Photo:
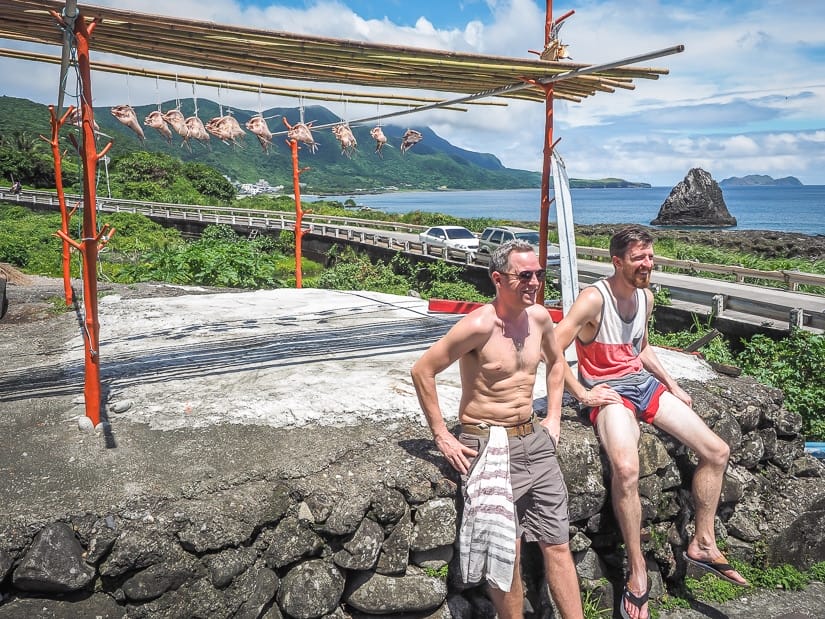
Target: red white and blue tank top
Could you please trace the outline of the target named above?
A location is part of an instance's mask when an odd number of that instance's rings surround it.
[[[636,289],[636,311],[631,321],[625,321],[620,315],[615,299],[604,279],[592,284],[601,294],[603,300],[600,321],[593,341],[584,344],[577,336],[576,345],[580,381],[589,389],[600,383],[608,382],[612,385],[630,384],[637,385],[646,380],[650,375],[643,367],[642,362],[639,356],[644,339],[647,319],[647,297],[643,289]]]

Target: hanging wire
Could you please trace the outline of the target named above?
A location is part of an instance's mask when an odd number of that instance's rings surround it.
[[[196,93],[196,83],[194,79],[192,82],[192,93],[194,108],[194,115],[197,116],[198,114],[198,109]]]
[[[231,104],[227,104],[226,115],[234,115]],[[226,91],[230,90],[229,87],[228,82],[224,87]]]
[[[178,75],[176,71],[175,76],[175,102],[176,104],[175,109],[180,110],[181,104],[179,94],[179,86]]]

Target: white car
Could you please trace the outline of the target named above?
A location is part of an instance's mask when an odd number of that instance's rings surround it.
[[[420,242],[432,246],[464,251],[470,253],[473,258],[479,246],[479,241],[475,234],[466,228],[461,226],[436,226],[430,228],[419,234],[419,238]]]

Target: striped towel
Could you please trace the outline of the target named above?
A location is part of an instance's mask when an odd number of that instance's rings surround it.
[[[478,460],[464,487],[465,502],[462,522],[459,533],[459,556],[462,578],[465,583],[478,583],[485,575],[490,584],[507,593],[511,586],[515,560],[516,525],[510,476],[509,445],[506,429],[499,426],[491,426],[489,440],[485,450],[478,456]]]

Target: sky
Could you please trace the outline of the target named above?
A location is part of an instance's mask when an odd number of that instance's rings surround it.
[[[554,17],[575,9],[559,33],[576,63],[602,64],[682,44],[686,51],[639,64],[667,68],[670,73],[655,80],[635,80],[635,90],[596,94],[578,103],[555,101],[555,136],[570,177],[593,179],[614,177],[661,186],[674,186],[695,166],[708,171],[716,181],[749,174],[794,176],[807,185],[825,185],[825,9],[822,0],[634,0],[557,1],[552,4]],[[93,0],[90,4],[260,28],[401,45],[535,59],[529,51],[543,47],[545,0],[175,0]],[[511,101],[507,107],[473,106],[465,114],[438,109],[389,120],[387,124],[426,125],[458,147],[496,155],[507,168],[541,170],[545,106],[540,103]],[[94,72],[93,83],[94,105],[145,105],[176,98],[174,83]],[[0,58],[1,94],[25,98],[44,104],[56,103],[58,69],[55,65]],[[299,105],[297,100],[201,87],[195,96],[250,110]],[[321,103],[345,119],[377,114],[376,107],[335,102]],[[92,60],[142,67],[140,60],[95,53],[92,41]],[[58,54],[60,49],[2,40],[0,46]],[[191,89],[178,88],[180,97],[191,97]],[[168,71],[175,67],[152,65]]]

